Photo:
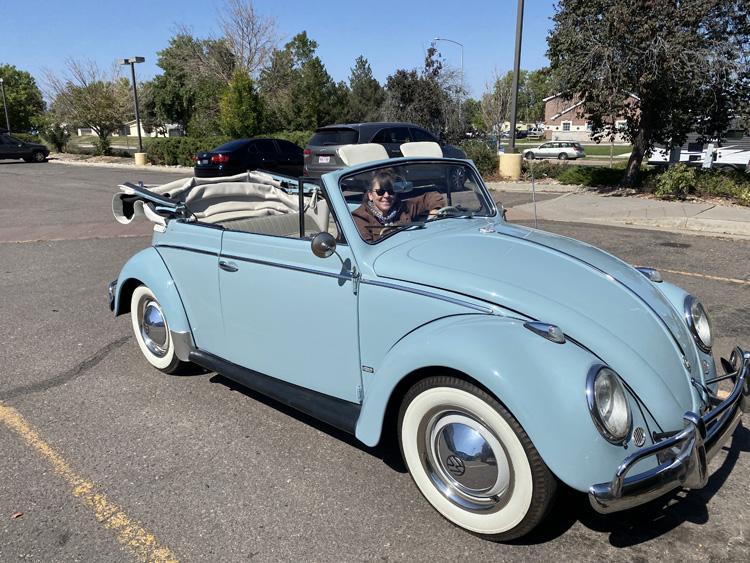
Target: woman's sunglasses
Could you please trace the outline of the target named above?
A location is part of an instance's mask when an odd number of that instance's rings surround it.
[[[394,189],[391,187],[380,187],[377,189],[372,191],[375,193],[379,196],[383,196],[387,193],[394,195]]]

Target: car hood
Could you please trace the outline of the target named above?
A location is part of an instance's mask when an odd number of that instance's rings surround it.
[[[696,367],[699,363],[686,324],[658,287],[630,265],[607,253],[587,244],[565,237],[504,223],[493,224],[494,233],[475,219],[455,228],[438,230],[431,236],[420,236],[384,251],[373,263],[377,275],[452,291],[490,302],[540,321],[557,325],[571,338],[585,346],[619,373],[660,420],[669,420],[697,407],[685,361]]]

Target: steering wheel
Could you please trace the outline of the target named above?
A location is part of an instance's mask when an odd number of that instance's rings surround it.
[[[453,213],[460,214],[461,210],[455,206],[443,206],[432,213],[428,216],[428,220],[431,220],[437,218],[446,216]]]

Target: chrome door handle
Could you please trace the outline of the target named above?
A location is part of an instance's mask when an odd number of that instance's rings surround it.
[[[219,260],[219,267],[223,270],[224,270],[228,272],[236,272],[238,271],[238,267],[232,262],[227,262],[223,260]]]

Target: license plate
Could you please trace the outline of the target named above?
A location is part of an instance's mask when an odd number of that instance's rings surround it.
[[[201,159],[200,161],[199,159],[199,164],[204,165],[208,164],[208,159]]]
[[[322,164],[325,164],[330,163],[330,156],[319,156],[318,162]]]

